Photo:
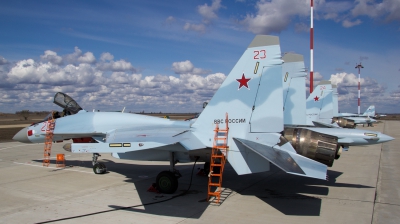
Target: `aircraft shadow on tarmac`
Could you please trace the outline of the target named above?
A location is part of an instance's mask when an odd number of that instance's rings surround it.
[[[241,195],[254,196],[286,215],[305,216],[320,216],[322,197],[329,195],[329,187],[364,188],[372,188],[374,187],[364,185],[345,183],[336,183],[336,179],[343,173],[335,171],[328,170],[329,181],[303,177],[287,174],[271,164],[271,171],[248,175],[237,175],[228,162],[225,167],[223,182],[225,197],[222,197],[222,204],[234,191]],[[208,180],[207,176],[201,176],[195,174],[203,167],[203,163],[197,163],[193,171],[192,184],[187,192],[190,183],[193,164],[177,164],[176,168],[181,172],[182,176],[179,180],[179,186],[177,192],[171,195],[152,192],[147,191],[160,171],[168,170],[169,165],[153,165],[129,164],[103,159],[109,171],[123,175],[127,178],[126,182],[134,183],[133,188],[136,188],[142,204],[129,206],[109,205],[110,209],[131,211],[148,214],[187,218],[200,218],[208,206],[214,206],[216,205],[205,202],[207,195],[207,184]],[[93,167],[91,161],[67,160],[67,166]],[[187,194],[180,196],[184,191]],[[50,162],[55,164],[55,160]]]

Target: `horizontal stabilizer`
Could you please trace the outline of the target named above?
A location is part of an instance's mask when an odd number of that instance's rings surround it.
[[[239,142],[249,149],[256,153],[267,160],[275,165],[287,173],[292,174],[309,177],[320,179],[326,179],[327,166],[325,165],[292,152],[285,150],[281,150],[278,145],[273,146],[269,146],[255,142],[243,139],[233,138],[235,140]],[[289,142],[285,144],[290,144]]]

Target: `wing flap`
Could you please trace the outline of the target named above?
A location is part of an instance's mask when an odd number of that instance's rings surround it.
[[[283,150],[279,149],[279,146],[270,146],[262,144],[248,140],[237,138],[233,138],[234,140],[239,142],[249,149],[275,165],[284,171],[291,174],[309,177],[326,180],[327,166],[320,163],[297,154],[287,150]],[[289,142],[285,144],[290,144]]]

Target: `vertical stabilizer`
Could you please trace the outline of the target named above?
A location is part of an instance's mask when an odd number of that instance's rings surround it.
[[[370,105],[367,109],[363,114],[363,116],[374,117],[375,117],[375,107],[374,105]]]
[[[313,125],[313,121],[317,121],[325,123],[330,123],[333,116],[333,99],[332,86],[330,81],[321,81],[308,98],[306,102],[307,112],[307,125]]]
[[[255,133],[278,132],[283,131],[283,104],[282,100],[283,96],[282,85],[282,64],[279,38],[275,36],[261,35],[257,35],[253,40],[208,104],[192,127],[196,129],[196,134],[203,142],[205,138],[209,144],[208,137],[213,135],[213,130],[216,124],[223,124],[229,121],[230,133],[238,137],[250,132]],[[229,114],[229,120],[225,121],[225,113]]]
[[[284,65],[283,63],[282,68],[283,95],[284,105],[284,125],[306,125],[306,78],[307,74],[305,70],[304,59],[302,55],[292,53],[288,53],[283,56]]]
[[[229,122],[229,135],[228,144],[229,150],[227,158],[229,162],[238,174],[244,174],[268,171],[270,167],[269,162],[257,154],[249,150],[240,143],[234,141],[233,138],[249,139],[260,142],[268,142],[272,145],[276,145],[279,141],[280,132],[283,131],[283,100],[282,77],[282,64],[281,53],[279,43],[279,38],[274,36],[258,35],[253,40],[208,104],[199,117],[192,126],[193,133],[205,146],[212,147],[212,141],[213,131],[217,123],[225,126],[225,122]],[[228,120],[225,119],[225,113],[228,113]]]

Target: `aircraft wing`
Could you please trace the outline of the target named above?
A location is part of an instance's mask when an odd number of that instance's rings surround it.
[[[325,165],[297,154],[294,150],[285,149],[285,145],[291,143],[287,143],[281,147],[277,146],[279,145],[271,146],[244,139],[236,138],[232,138],[239,142],[252,151],[275,165],[287,173],[296,175],[309,177],[326,180],[327,166]]]
[[[175,128],[172,127],[168,128],[163,128],[142,130],[118,129],[112,130],[107,133],[105,138],[103,142],[101,141],[97,143],[75,143],[71,144],[71,152],[78,153],[120,153],[161,147],[169,145],[175,144],[188,138],[184,133],[188,132],[190,130],[186,128]]]
[[[338,141],[340,144],[349,144],[354,143],[354,140],[351,138],[339,138]]]
[[[312,121],[314,125],[314,126],[318,127],[329,128],[340,128],[337,124],[337,123],[330,124],[328,123],[316,121]]]
[[[347,145],[351,144],[355,142],[354,139],[350,138],[339,138],[338,141],[339,144],[343,144]],[[380,138],[376,136],[365,136],[362,138],[368,141],[378,141]]]
[[[158,127],[156,128],[152,127],[147,129],[145,128],[135,129],[137,128],[131,128],[117,129],[107,132],[106,141],[104,141],[108,143],[115,142],[138,141],[145,141],[166,142],[166,143],[170,141],[167,139],[172,139],[190,130],[189,128],[175,127],[170,127]]]

